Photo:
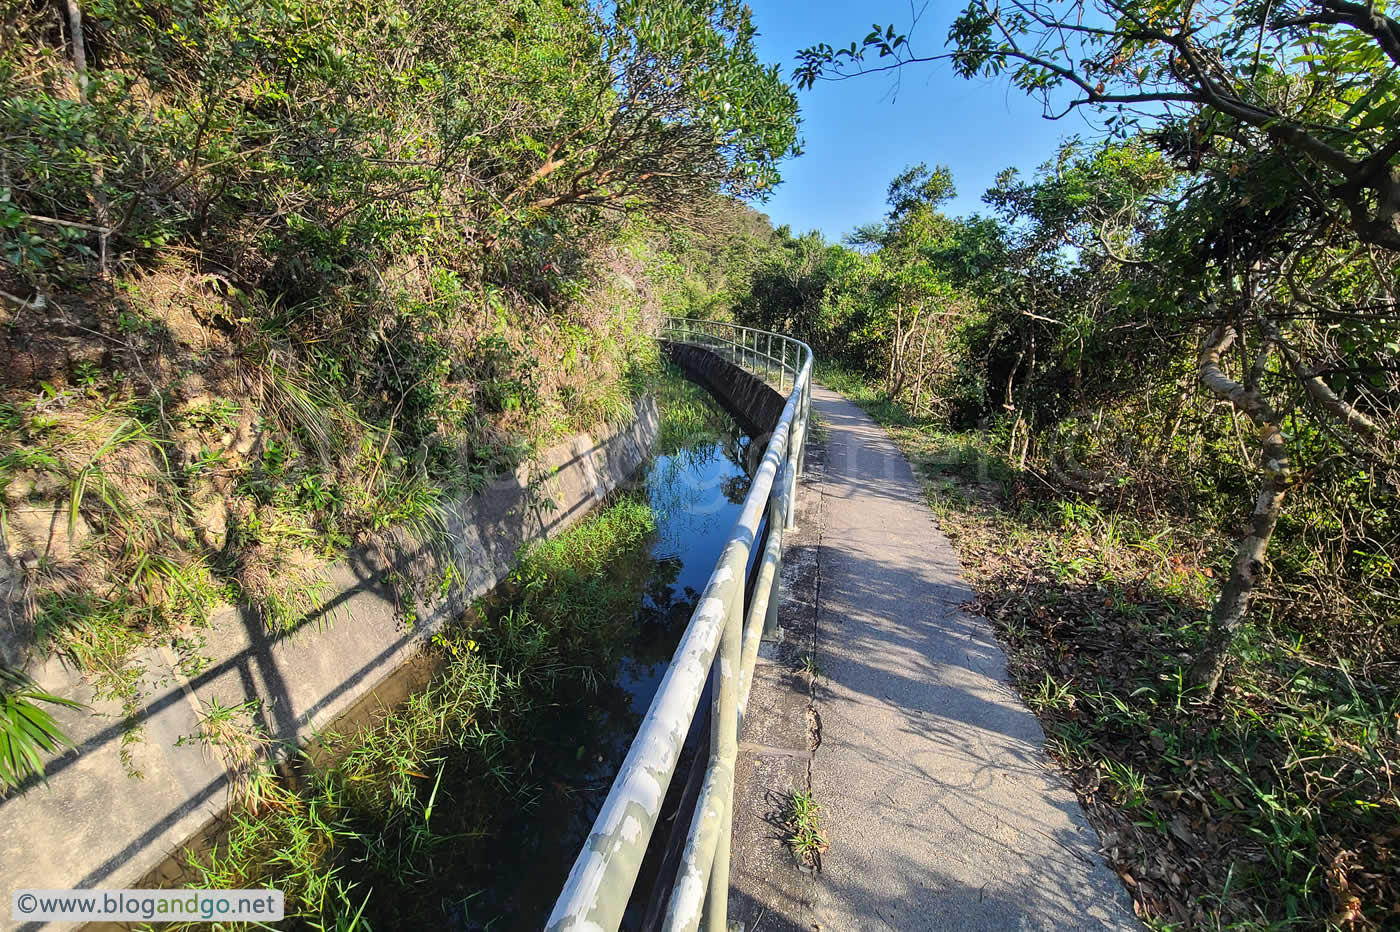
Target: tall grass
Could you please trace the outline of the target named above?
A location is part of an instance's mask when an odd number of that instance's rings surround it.
[[[210,856],[189,855],[197,888],[273,886],[285,891],[287,916],[305,928],[425,928],[474,922],[500,905],[482,897],[497,846],[518,844],[498,834],[538,797],[541,775],[533,769],[562,703],[575,703],[597,679],[614,677],[623,632],[641,598],[649,538],[657,526],[648,504],[624,497],[558,537],[524,548],[517,568],[499,592],[475,606],[462,621],[435,636],[428,651],[439,669],[429,684],[371,726],[320,736],[318,754],[299,756],[288,777],[272,779],[232,808],[225,837]]]
[[[677,366],[667,363],[653,383],[653,389],[662,415],[661,426],[656,445],[656,455],[668,456],[704,443],[722,440],[733,433],[733,420],[724,410],[703,388],[687,379]]]

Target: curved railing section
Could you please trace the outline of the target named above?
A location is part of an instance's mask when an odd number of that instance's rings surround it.
[[[776,632],[783,531],[792,527],[795,483],[803,464],[803,450],[809,413],[813,357],[809,346],[791,337],[721,322],[666,317],[660,330],[660,340],[706,348],[772,385],[788,398],[722,555],[712,573],[655,696],[550,916],[547,929],[600,932],[619,928],[708,677],[713,679],[711,741],[702,784],[663,925],[666,930],[726,929],[730,843],[738,737],[762,637]],[[766,513],[768,532],[754,587],[746,597],[746,568]]]

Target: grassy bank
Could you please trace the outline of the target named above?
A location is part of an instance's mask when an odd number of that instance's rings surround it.
[[[656,572],[650,549],[660,518],[639,492],[629,492],[561,535],[526,546],[507,581],[426,646],[417,668],[431,672],[426,684],[392,707],[319,736],[279,773],[265,763],[267,749],[256,728],[257,708],[207,709],[201,733],[187,740],[206,743],[242,773],[222,836],[211,851],[189,851],[186,880],[191,887],[228,888],[271,886],[285,891],[292,928],[474,927],[527,928],[539,924],[588,828],[640,717],[626,695],[613,687],[623,655],[636,656],[637,610]],[[662,417],[659,453],[667,454],[726,435],[726,413],[673,367],[663,367],[648,381]]]
[[[427,686],[373,724],[345,733],[322,734],[311,752],[298,755],[291,776],[279,775],[243,749],[257,738],[247,729],[204,728],[204,737],[228,758],[248,761],[248,775],[229,815],[226,833],[212,854],[190,856],[195,888],[275,887],[286,892],[289,927],[358,929],[457,926],[496,915],[504,906],[500,893],[483,893],[513,868],[530,869],[510,852],[551,840],[511,837],[510,826],[548,794],[560,792],[561,760],[582,760],[593,751],[589,733],[559,734],[560,708],[587,701],[593,684],[613,676],[623,638],[618,628],[629,624],[647,577],[647,546],[656,523],[646,502],[625,497],[564,534],[528,548],[501,592],[434,637],[427,655],[437,671]]]
[[[213,1],[195,4],[84,2],[7,5],[0,29],[0,358],[0,664],[19,669],[58,653],[86,677],[101,698],[121,701],[134,738],[145,706],[149,647],[175,650],[187,675],[208,665],[203,647],[211,615],[230,604],[249,607],[274,638],[322,614],[320,567],[358,547],[391,549],[404,533],[420,544],[442,528],[441,509],[569,435],[626,419],[656,364],[656,318],[692,307],[719,313],[732,303],[749,254],[773,233],[767,219],[743,203],[778,183],[777,165],[797,150],[797,101],[776,70],[759,63],[747,9],[731,2],[595,7],[528,0],[352,3]],[[0,771],[0,794],[40,772],[44,756],[31,748],[14,778]]]
[[[631,417],[633,402],[657,375],[658,359],[640,301],[624,302],[603,288],[582,302],[611,309],[585,327],[553,321],[524,332],[503,318],[484,324],[459,355],[472,383],[465,387],[444,374],[423,374],[424,382],[442,381],[437,396],[415,388],[424,410],[395,404],[381,414],[367,409],[363,393],[286,350],[292,336],[275,320],[245,321],[234,335],[200,325],[198,296],[166,294],[175,284],[148,278],[123,295],[128,350],[111,357],[139,368],[155,357],[180,373],[166,384],[148,385],[110,366],[88,365],[80,378],[44,383],[33,390],[0,389],[0,525],[16,579],[15,646],[65,655],[105,696],[123,700],[135,724],[142,701],[140,648],[158,643],[175,648],[189,676],[207,664],[202,648],[211,616],[229,604],[249,604],[275,636],[291,632],[322,605],[321,568],[359,544],[394,548],[403,536],[428,542],[443,529],[443,507],[538,454],[565,435]],[[421,421],[425,410],[453,419],[453,425]]]
[[[1012,682],[1045,727],[1050,752],[1070,780],[1101,835],[1108,859],[1134,898],[1138,912],[1155,929],[1393,928],[1400,919],[1400,802],[1392,776],[1400,760],[1400,700],[1394,652],[1382,638],[1368,655],[1330,653],[1324,640],[1304,636],[1311,622],[1282,598],[1270,607],[1269,621],[1252,625],[1220,695],[1204,700],[1186,685],[1185,673],[1204,635],[1207,612],[1229,563],[1232,542],[1213,532],[1209,521],[1057,493],[1034,473],[1010,468],[989,433],[954,433],[912,416],[848,374],[826,370],[819,379],[854,399],[889,431],[923,479],[929,503],[959,552],[977,597],[969,607],[989,620],[1006,648]]]

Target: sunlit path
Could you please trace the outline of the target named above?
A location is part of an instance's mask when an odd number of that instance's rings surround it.
[[[1098,840],[1072,792],[1049,771],[1040,725],[1005,683],[1005,658],[985,622],[958,608],[970,595],[951,544],[937,528],[910,467],[884,432],[853,404],[826,389],[815,389],[813,407],[827,428],[825,469],[814,468],[807,492],[802,541],[816,548],[816,571],[794,588],[792,600],[815,599],[817,683],[812,695],[820,726],[819,744],[809,757],[811,794],[823,809],[822,827],[830,843],[817,873],[785,872],[755,849],[782,847],[771,826],[775,787],[747,787],[749,808],[736,811],[736,847],[740,849],[731,916],[766,929],[1088,929],[1137,927],[1127,896],[1098,853]],[[800,778],[803,767],[783,766],[801,748],[784,746],[770,710],[784,699],[756,692],[745,734],[748,762],[739,779]]]

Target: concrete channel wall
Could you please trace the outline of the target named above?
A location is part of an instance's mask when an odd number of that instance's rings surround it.
[[[198,730],[197,712],[215,700],[226,707],[255,701],[266,733],[281,745],[307,740],[406,664],[423,640],[506,576],[522,543],[562,531],[633,474],[649,455],[658,435],[659,418],[654,401],[647,397],[628,426],[575,437],[549,450],[534,468],[524,467],[453,508],[449,520],[450,557],[461,579],[448,597],[433,593],[410,602],[403,579],[425,584],[441,572],[443,557],[415,545],[360,548],[323,571],[327,583],[323,607],[287,638],[273,638],[257,615],[245,607],[232,607],[213,618],[203,653],[211,661],[200,671],[185,675],[169,649],[152,648],[140,659],[145,672],[142,730],[130,741],[119,703],[97,699],[83,677],[57,657],[30,667],[44,689],[85,704],[81,710],[57,710],[55,715],[77,748],[49,762],[46,782],[0,800],[0,874],[8,889],[124,888],[133,886],[225,812],[230,778],[221,761],[199,742],[176,743]]]
[[[668,357],[685,371],[690,378],[705,388],[726,406],[755,441],[759,451],[766,447],[767,440],[781,417],[787,399],[762,379],[745,371],[714,352],[694,345],[666,342],[663,346]]]

